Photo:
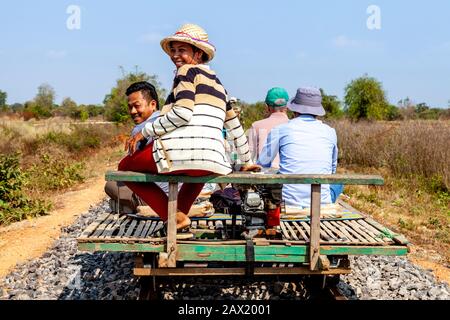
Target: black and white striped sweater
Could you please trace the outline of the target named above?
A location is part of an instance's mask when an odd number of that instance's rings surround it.
[[[246,135],[233,109],[227,110],[227,95],[226,91],[214,72],[204,65],[184,65],[178,69],[173,88],[161,112],[161,116],[155,121],[146,125],[141,131],[145,138],[152,137],[156,139],[153,148],[153,156],[160,173],[171,172],[179,170],[207,170],[219,174],[228,174],[233,170],[225,154],[224,140],[222,132],[223,128],[228,129],[228,134],[234,140],[239,158],[243,164],[252,163]]]

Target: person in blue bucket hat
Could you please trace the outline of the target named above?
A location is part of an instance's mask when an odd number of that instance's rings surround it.
[[[278,153],[280,157],[279,174],[332,174],[336,173],[338,155],[337,138],[336,131],[317,118],[320,116],[324,116],[326,112],[322,105],[322,97],[319,89],[311,87],[300,87],[286,106],[293,112],[295,117],[285,124],[280,125],[272,129],[260,154],[257,163],[264,167],[270,167],[273,160]],[[306,208],[310,206],[311,189],[310,185],[304,185],[285,184],[283,188],[283,198],[287,206]],[[343,185],[321,185],[321,204],[333,204],[343,189]]]

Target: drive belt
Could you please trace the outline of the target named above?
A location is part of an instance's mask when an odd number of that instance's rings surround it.
[[[254,244],[253,240],[247,240],[246,243],[246,265],[245,272],[246,276],[253,276],[254,274],[254,267],[255,257],[254,248]]]

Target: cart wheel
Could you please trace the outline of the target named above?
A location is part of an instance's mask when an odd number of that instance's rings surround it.
[[[139,281],[140,285],[140,290],[138,300],[159,300],[158,284],[157,281],[156,277],[140,277]]]
[[[327,286],[331,287],[335,287],[339,284],[340,280],[340,275],[338,274],[336,275],[328,275],[327,278],[326,283],[327,281]]]

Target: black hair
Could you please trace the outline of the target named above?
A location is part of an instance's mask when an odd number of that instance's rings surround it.
[[[201,58],[203,63],[204,63],[208,60],[208,56],[205,51],[204,51],[197,47],[191,44],[194,53],[198,51],[201,51],[203,53]]]
[[[155,86],[150,83],[146,81],[140,81],[142,82],[137,82],[132,84],[128,87],[126,91],[126,95],[128,96],[133,93],[136,92],[140,91],[142,94],[145,100],[149,103],[153,100],[155,100],[157,104],[157,108],[159,111],[159,105],[158,94],[157,94]]]

